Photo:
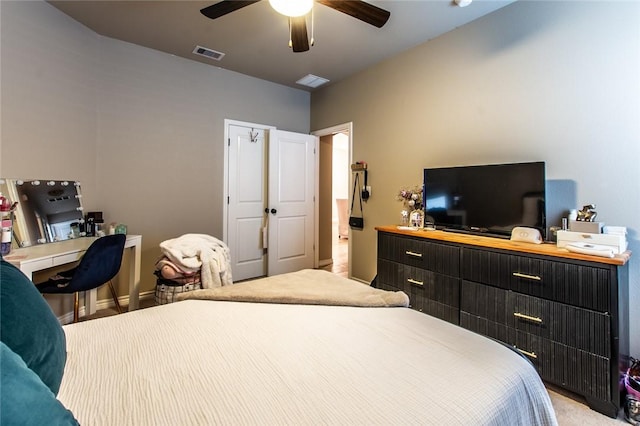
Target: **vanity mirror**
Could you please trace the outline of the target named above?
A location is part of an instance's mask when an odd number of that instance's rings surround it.
[[[82,236],[84,227],[83,210],[81,199],[80,183],[72,181],[52,180],[28,180],[4,178],[0,178],[0,191],[11,203],[18,202],[15,212],[13,227],[13,240],[16,247],[26,247],[34,245],[60,241]]]

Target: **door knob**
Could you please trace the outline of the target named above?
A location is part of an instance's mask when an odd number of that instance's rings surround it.
[[[269,213],[269,209],[267,208],[265,208],[264,211],[264,213],[268,214]]]
[[[272,208],[270,212],[275,215],[277,212],[278,211],[274,208]]]

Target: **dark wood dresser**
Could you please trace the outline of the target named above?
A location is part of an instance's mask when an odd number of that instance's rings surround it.
[[[631,253],[626,252],[613,258],[606,258],[572,253],[558,248],[553,244],[533,244],[479,236],[451,233],[442,231],[400,230],[395,226],[378,227],[378,247],[376,287],[389,290],[402,290],[409,295],[412,308],[506,343],[516,348],[531,360],[543,380],[583,396],[591,408],[611,417],[616,417],[621,407],[620,376],[627,368],[629,361],[628,263]]]

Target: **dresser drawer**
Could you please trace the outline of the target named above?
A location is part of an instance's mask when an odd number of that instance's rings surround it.
[[[403,236],[399,236],[386,233],[380,233],[378,237],[378,257],[383,259],[390,260],[451,276],[458,277],[460,272],[460,248],[456,246],[431,242],[422,238],[414,238]]]
[[[556,301],[603,312],[608,311],[611,301],[611,282],[616,278],[613,270],[605,266],[601,267],[546,259],[541,257],[519,255],[464,247],[462,251],[462,279],[490,285]]]
[[[418,295],[411,295],[410,298],[412,302],[410,308],[457,325],[459,325],[459,309],[427,298],[421,297]]]
[[[403,237],[401,237],[387,233],[379,232],[377,239],[377,255],[378,259],[392,260],[397,261],[400,257],[399,251],[402,244]]]
[[[585,351],[546,339],[542,337],[509,327],[465,312],[461,312],[460,325],[465,328],[501,341],[517,349],[527,357],[536,368],[542,379],[589,397],[605,400],[611,397],[612,387],[610,370],[610,359]]]
[[[53,266],[56,266],[69,264],[80,260],[80,258],[84,255],[85,251],[81,251],[83,252],[77,252],[63,255],[55,256],[52,259],[53,262]]]
[[[403,288],[406,293],[417,298],[423,298],[435,301],[459,309],[460,287],[460,279],[414,267],[403,265],[402,269]]]
[[[418,268],[405,265],[400,266],[402,281],[402,289],[410,297],[410,308],[450,322],[459,326],[459,305],[460,283],[458,278],[451,277]]]
[[[419,268],[410,266],[396,262],[382,259],[378,259],[378,274],[376,282],[377,287],[386,290],[403,291],[409,296],[411,308],[459,325],[459,317],[460,283],[459,279]]]
[[[463,281],[462,285],[461,310],[493,322],[501,323],[508,327],[547,339],[604,357],[609,357],[611,349],[610,332],[611,320],[610,315],[518,293],[467,281]]]
[[[377,263],[377,269],[376,286],[383,289],[396,291],[399,290],[404,290],[403,272],[402,265],[394,261],[378,258]]]
[[[403,291],[410,296],[410,300],[413,305],[414,297],[427,298],[459,309],[460,291],[460,279],[395,262],[379,259],[378,262],[378,273],[377,280],[378,286]]]

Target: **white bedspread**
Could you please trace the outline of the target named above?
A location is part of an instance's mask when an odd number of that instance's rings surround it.
[[[63,326],[67,337],[68,358],[59,398],[76,416],[82,425],[303,425],[308,424],[363,425],[428,424],[442,425],[554,425],[556,421],[549,397],[537,374],[527,361],[501,345],[463,329],[407,308],[374,308],[188,300],[111,317]]]

